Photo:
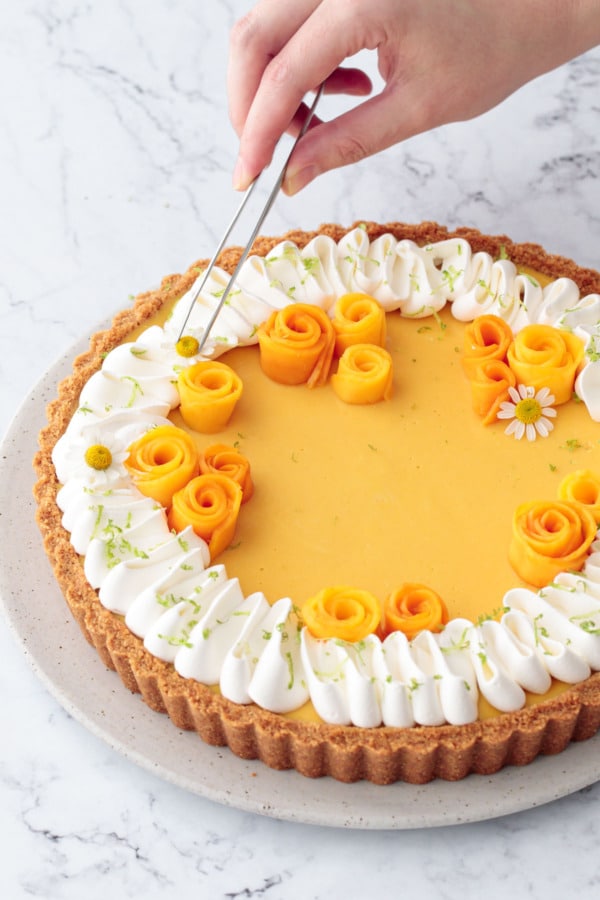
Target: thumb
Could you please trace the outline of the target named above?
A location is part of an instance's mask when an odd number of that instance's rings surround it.
[[[399,88],[388,84],[381,93],[331,121],[321,123],[310,129],[298,144],[288,165],[283,185],[284,192],[289,195],[295,194],[318,176],[332,169],[356,163],[421,131],[421,116],[413,111],[416,107],[400,95]]]

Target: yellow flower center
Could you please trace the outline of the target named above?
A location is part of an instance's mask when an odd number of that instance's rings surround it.
[[[199,343],[197,339],[190,335],[183,335],[177,342],[175,346],[176,352],[181,356],[187,358],[195,356],[199,349]]]
[[[112,463],[112,454],[108,447],[98,444],[89,447],[85,453],[85,460],[88,466],[99,471],[103,471],[109,468]]]
[[[526,425],[535,423],[543,416],[543,410],[539,401],[535,398],[526,398],[521,400],[516,404],[515,411],[515,417]]]

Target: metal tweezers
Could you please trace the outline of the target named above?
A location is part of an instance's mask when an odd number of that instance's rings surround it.
[[[283,183],[288,164],[297,144],[307,131],[323,92],[323,83],[317,91],[300,131],[296,138],[272,190],[257,221],[233,273],[212,314],[204,330],[197,352],[199,353],[205,345],[209,335],[245,261]],[[204,273],[200,283],[192,296],[188,310],[178,336],[178,340],[182,337],[197,300],[203,289],[230,234],[238,221],[264,170],[254,180],[246,191],[240,204],[235,214],[222,237]]]

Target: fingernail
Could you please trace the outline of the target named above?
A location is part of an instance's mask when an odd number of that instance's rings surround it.
[[[246,190],[252,180],[251,176],[250,176],[242,158],[240,157],[237,161],[234,168],[232,179],[234,189],[240,191]]]
[[[288,195],[292,195],[297,193],[320,174],[317,166],[308,166],[297,171],[291,171],[287,173],[284,181],[283,188],[284,192]]]

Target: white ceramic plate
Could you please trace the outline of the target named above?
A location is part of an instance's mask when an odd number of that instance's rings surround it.
[[[329,778],[310,780],[292,771],[277,772],[256,761],[239,760],[229,750],[207,746],[193,733],[179,732],[167,718],[148,709],[138,696],[128,693],[115,673],[106,669],[71,617],[51,572],[34,519],[35,508],[31,493],[34,477],[30,463],[37,448],[37,435],[45,420],[45,404],[56,395],[56,383],[70,372],[71,360],[87,346],[81,341],[52,367],[24,402],[0,448],[0,598],[7,620],[35,670],[52,694],[73,717],[123,755],[163,779],[219,803],[281,819],[312,824],[370,829],[406,829],[456,824],[488,819],[538,806],[578,790],[600,780],[600,734],[586,742],[574,744],[557,757],[543,757],[523,768],[508,768],[492,776],[471,776],[457,783],[436,781],[422,787],[400,783],[383,787],[364,782],[346,785]]]

